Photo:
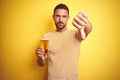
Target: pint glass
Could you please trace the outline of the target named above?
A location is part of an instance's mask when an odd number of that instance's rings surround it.
[[[45,50],[45,54],[48,53],[48,44],[49,40],[46,38],[41,38],[40,43],[41,48]]]

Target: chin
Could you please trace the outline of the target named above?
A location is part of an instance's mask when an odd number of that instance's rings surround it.
[[[66,25],[56,25],[56,28],[60,30],[64,29]]]
[[[56,28],[61,29],[65,28],[63,27],[65,26],[59,26]]]

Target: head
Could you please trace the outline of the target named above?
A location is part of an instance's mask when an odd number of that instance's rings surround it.
[[[69,18],[69,11],[68,7],[64,4],[59,4],[54,8],[54,12],[53,17],[56,27],[56,29],[60,31],[65,29],[67,24],[67,22]]]

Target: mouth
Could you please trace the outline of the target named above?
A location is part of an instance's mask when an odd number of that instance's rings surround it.
[[[62,22],[58,22],[58,24],[65,24]]]

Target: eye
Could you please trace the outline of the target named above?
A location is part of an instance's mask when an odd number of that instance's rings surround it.
[[[59,15],[55,15],[55,17],[61,17]]]
[[[65,15],[62,17],[66,18],[68,16]]]

